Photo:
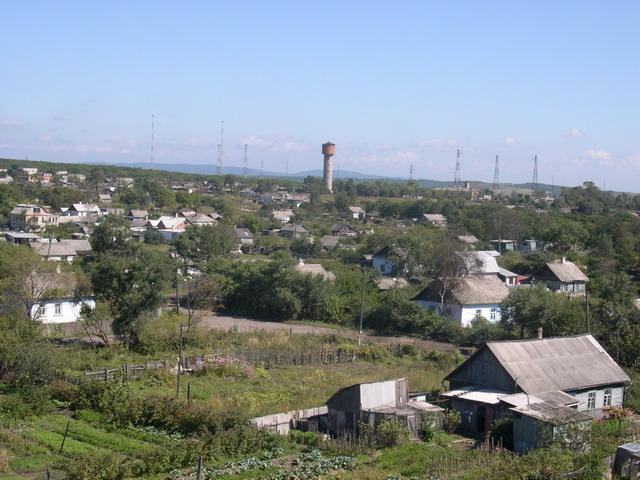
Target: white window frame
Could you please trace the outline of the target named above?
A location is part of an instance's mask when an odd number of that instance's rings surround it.
[[[63,315],[62,314],[62,305],[61,303],[58,303],[54,304],[54,315],[59,316]]]
[[[587,403],[587,410],[592,410],[596,408],[596,391],[590,391],[588,392]]]
[[[492,307],[490,311],[490,320],[496,320],[497,318],[497,309],[496,307]]]
[[[481,318],[482,316],[482,309],[476,309],[475,312],[474,318],[477,319]]]
[[[40,304],[38,307],[37,313],[37,317],[39,318],[46,317],[47,311],[47,304]]]
[[[604,406],[611,406],[612,404],[612,388],[608,388],[604,390],[603,405]]]

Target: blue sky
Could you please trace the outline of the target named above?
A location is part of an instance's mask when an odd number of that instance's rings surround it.
[[[175,2],[70,2],[8,2],[3,5],[0,57],[0,156],[58,161],[149,161],[150,115],[156,114],[156,162],[215,163],[221,119],[225,121],[225,164],[241,165],[243,144],[248,142],[251,167],[283,171],[288,160],[290,172],[321,167],[320,144],[329,139],[337,144],[336,162],[341,169],[407,177],[412,163],[419,178],[452,179],[456,148],[463,149],[462,178],[492,181],[494,156],[500,154],[502,182],[525,182],[531,179],[533,154],[539,155],[539,181],[573,185],[589,179],[606,188],[639,191],[636,180],[640,171],[640,3],[636,1],[440,2],[281,1]]]

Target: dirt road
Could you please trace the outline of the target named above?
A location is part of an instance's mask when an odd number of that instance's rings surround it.
[[[241,332],[261,330],[268,331],[285,331],[298,334],[336,335],[353,339],[357,338],[357,331],[351,329],[314,326],[295,323],[261,321],[245,318],[202,311],[198,314],[202,326],[212,329],[225,330],[236,328]],[[448,343],[426,340],[403,336],[381,336],[364,334],[363,342],[391,344],[413,344],[426,348],[442,351],[448,351],[459,350],[459,347]]]

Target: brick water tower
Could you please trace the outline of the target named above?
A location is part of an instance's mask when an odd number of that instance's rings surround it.
[[[322,153],[324,158],[324,162],[323,177],[325,188],[330,192],[332,192],[333,180],[333,156],[335,153],[335,144],[329,142],[322,144]]]

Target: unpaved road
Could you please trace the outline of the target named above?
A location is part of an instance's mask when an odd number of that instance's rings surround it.
[[[236,328],[241,332],[255,331],[259,330],[268,331],[285,331],[298,334],[336,335],[353,339],[357,338],[357,331],[343,328],[322,327],[293,323],[261,321],[235,316],[226,315],[203,311],[198,312],[199,324],[207,328],[221,330],[228,330]],[[394,345],[401,344],[412,344],[426,348],[442,351],[452,351],[461,349],[454,345],[442,342],[424,340],[403,336],[381,336],[364,334],[363,342],[390,344]]]

